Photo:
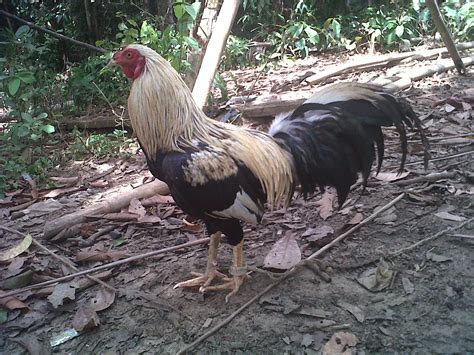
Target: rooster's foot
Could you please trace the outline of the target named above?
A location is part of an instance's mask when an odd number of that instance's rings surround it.
[[[215,270],[209,270],[204,273],[191,272],[191,274],[196,277],[186,281],[180,282],[173,287],[176,288],[180,288],[195,287],[200,286],[200,290],[198,291],[203,292],[201,289],[208,287],[215,278],[221,278],[225,280],[228,279],[226,275],[214,269]]]

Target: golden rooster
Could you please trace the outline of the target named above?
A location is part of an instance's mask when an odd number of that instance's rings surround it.
[[[400,135],[403,154],[400,169],[403,169],[407,148],[405,125],[417,127],[424,142],[426,142],[419,120],[411,108],[377,86],[354,83],[337,84],[323,89],[294,111],[276,119],[267,133],[223,123],[208,118],[196,104],[188,87],[169,63],[153,50],[134,43],[115,53],[109,64],[120,66],[125,75],[133,81],[128,101],[128,109],[133,129],[145,154],[150,171],[154,176],[168,184],[175,202],[185,213],[203,219],[210,237],[207,267],[203,274],[193,273],[196,278],[176,284],[176,288],[200,286],[200,291],[231,289],[226,301],[239,290],[246,276],[246,266],[243,255],[243,232],[241,221],[253,224],[260,222],[265,210],[265,203],[272,207],[288,205],[297,186],[306,195],[326,186],[336,187],[340,206],[345,200],[360,172],[365,185],[375,158],[374,142],[377,146],[378,171],[382,162],[384,149],[381,126],[395,126]],[[217,250],[222,232],[233,247],[233,264],[230,270],[232,277],[228,278],[217,270]],[[221,285],[210,285],[215,278],[224,278]]]

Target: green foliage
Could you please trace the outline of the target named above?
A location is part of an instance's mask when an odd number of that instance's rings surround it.
[[[468,1],[463,4],[458,0],[447,0],[440,5],[440,9],[443,14],[448,26],[453,33],[453,35],[457,40],[466,41],[472,41],[474,38],[474,2]]]
[[[126,130],[116,129],[111,133],[98,133],[92,132],[90,133],[86,131],[82,132],[77,129],[74,129],[71,134],[72,142],[67,149],[68,154],[72,155],[77,160],[85,159],[84,157],[91,154],[97,157],[116,157],[120,155],[131,145],[136,144],[133,139],[129,138]]]

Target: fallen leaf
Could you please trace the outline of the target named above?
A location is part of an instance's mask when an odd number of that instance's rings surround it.
[[[401,278],[403,287],[406,294],[410,294],[414,292],[414,286],[412,282],[406,277],[403,277]]]
[[[148,207],[156,205],[163,204],[174,203],[174,200],[172,196],[155,195],[151,197],[146,199],[142,199],[141,203],[144,207]]]
[[[328,236],[328,235],[332,235],[334,234],[334,230],[331,226],[325,225],[321,225],[316,228],[308,228],[302,235],[303,238],[307,238],[305,239],[310,242],[314,242]]]
[[[455,221],[460,222],[466,220],[466,218],[461,216],[455,215],[445,211],[441,212],[439,212],[434,215],[437,216],[437,217],[445,220]]]
[[[315,203],[318,207],[318,211],[322,219],[325,220],[333,214],[334,210],[333,206],[334,202],[336,199],[336,195],[335,190],[328,188],[327,188],[320,199]]]
[[[73,300],[75,299],[75,293],[78,286],[76,282],[72,281],[73,282],[61,283],[55,286],[52,294],[47,297],[47,298],[54,308],[56,308],[61,305],[63,305],[63,303],[66,299]]]
[[[338,355],[342,354],[346,355],[353,354],[350,348],[356,346],[359,341],[357,337],[353,334],[348,332],[336,332],[325,345],[322,351],[322,355]]]
[[[391,207],[382,213],[376,218],[374,220],[375,223],[382,224],[391,224],[398,219],[398,215],[396,213],[396,209],[395,207]]]
[[[427,252],[426,255],[427,259],[432,261],[435,262],[445,262],[454,260],[452,258],[437,254],[431,252]]]
[[[444,109],[447,113],[449,113],[455,110],[457,108],[449,104],[445,104]]]
[[[17,275],[23,271],[23,267],[24,263],[26,260],[26,258],[18,256],[14,258],[13,259],[9,265],[6,272],[3,275],[4,279]]]
[[[74,328],[64,329],[60,334],[51,337],[50,342],[49,342],[51,347],[55,347],[64,343],[80,335],[79,334]]]
[[[29,334],[19,338],[12,338],[11,340],[21,345],[28,351],[30,355],[39,355],[43,354],[50,353],[43,344],[41,344],[37,337],[33,334]]]
[[[40,196],[44,198],[55,198],[62,195],[73,192],[77,191],[81,188],[80,187],[74,186],[69,186],[71,187],[58,188],[43,192],[40,193]]]
[[[390,182],[400,180],[408,176],[411,173],[408,171],[404,171],[399,174],[398,172],[380,172],[377,174],[374,173],[374,178],[381,181]]]
[[[381,291],[390,285],[392,280],[393,275],[393,271],[389,269],[388,265],[385,261],[381,260],[376,268],[372,268],[365,271],[357,280],[360,284],[369,290],[375,292]]]
[[[99,317],[96,312],[90,305],[84,305],[79,307],[73,319],[72,324],[74,328],[78,333],[84,330],[91,329],[97,327],[100,323]]]
[[[303,347],[309,347],[313,342],[313,337],[309,334],[304,334],[302,339],[301,344]]]
[[[145,216],[138,218],[137,222],[142,223],[157,223],[161,222],[161,218],[157,216],[155,216],[145,215]]]
[[[0,253],[0,262],[3,262],[8,261],[14,258],[24,252],[28,249],[32,242],[32,237],[28,233],[19,244],[15,246]]]
[[[9,310],[22,309],[26,309],[30,308],[24,303],[16,298],[12,296],[1,298],[0,298],[0,304],[0,305]],[[2,294],[0,291],[0,297],[2,296]]]
[[[355,317],[358,322],[363,323],[365,319],[365,314],[362,310],[362,309],[357,306],[342,301],[338,301],[337,304],[340,307],[344,309],[350,313]]]
[[[129,213],[135,214],[139,216],[140,217],[144,217],[146,214],[146,209],[145,209],[137,198],[133,198],[130,202],[128,210]]]
[[[104,287],[101,287],[97,293],[95,298],[91,301],[91,307],[96,311],[100,311],[106,309],[111,305],[112,305],[115,299],[115,291],[109,289]]]
[[[32,218],[34,217],[38,217],[49,213],[54,212],[62,208],[63,206],[61,203],[53,199],[49,199],[49,200],[38,202],[34,204],[23,210],[24,213]]]
[[[301,252],[299,247],[292,233],[287,233],[274,244],[270,251],[265,258],[264,263],[264,267],[268,268],[272,268],[285,270],[289,269],[294,266],[301,261]]]
[[[361,213],[356,213],[348,223],[347,221],[347,225],[356,225],[360,223],[364,218],[363,214]]]

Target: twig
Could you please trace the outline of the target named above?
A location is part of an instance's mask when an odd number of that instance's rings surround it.
[[[444,156],[436,158],[433,158],[428,161],[433,162],[434,162],[446,160],[471,154],[473,154],[474,150],[470,150],[470,151],[459,153]],[[424,164],[424,160],[419,160],[410,163],[406,163],[405,166],[410,166]],[[399,168],[399,164],[395,165],[394,165],[386,167],[387,169],[398,168]]]
[[[282,275],[282,277],[272,283],[259,293],[253,297],[221,322],[197,339],[179,351],[177,354],[184,354],[194,348],[206,339],[217,332],[231,322],[235,318],[261,297],[298,271],[302,265],[305,265],[309,261],[314,259],[325,251],[330,248],[349,235],[377,217],[381,213],[391,207],[403,198],[406,194],[402,193],[396,198],[376,211],[371,215],[358,224],[339,236],[330,243],[320,249],[307,258],[303,260]]]
[[[469,219],[453,227],[449,227],[444,230],[441,231],[432,236],[423,239],[407,247],[389,253],[388,255],[392,256],[396,256],[408,251],[412,250],[421,245],[425,243],[433,240],[445,234],[459,229],[463,227],[467,224],[473,221],[474,221],[474,217]]]
[[[458,234],[453,234],[450,236],[454,237],[465,238],[470,239],[474,239],[474,235]]]
[[[32,243],[39,248],[61,262],[65,265],[77,272],[79,270],[71,261],[64,257],[58,255],[49,249],[45,246],[44,246],[32,236]],[[103,281],[91,275],[86,275],[86,277],[95,282],[113,291],[117,291],[114,287],[109,285]],[[27,235],[14,229],[9,228],[4,226],[0,226],[0,229],[4,230],[8,232],[16,234],[24,238]]]
[[[54,284],[59,282],[66,281],[73,279],[77,277],[86,275],[107,269],[117,266],[129,263],[133,261],[140,260],[149,257],[189,247],[196,245],[207,243],[209,242],[209,238],[203,238],[201,239],[171,247],[165,248],[120,260],[106,264],[93,268],[85,270],[79,272],[43,282],[29,286],[3,294],[2,297],[7,297],[22,293],[31,290],[40,288]]]
[[[107,53],[107,50],[94,46],[90,44],[79,41],[63,35],[53,31],[37,25],[29,21],[27,21],[21,18],[3,10],[0,10],[0,14],[1,14],[9,18],[15,19],[15,20],[25,24],[32,28],[37,30],[48,34],[59,39],[64,40],[100,53]]]
[[[417,183],[424,182],[435,182],[442,179],[452,178],[456,176],[458,172],[454,171],[449,172],[434,173],[423,176],[420,176],[415,178],[404,180],[395,181],[394,184],[400,186],[404,186]]]

